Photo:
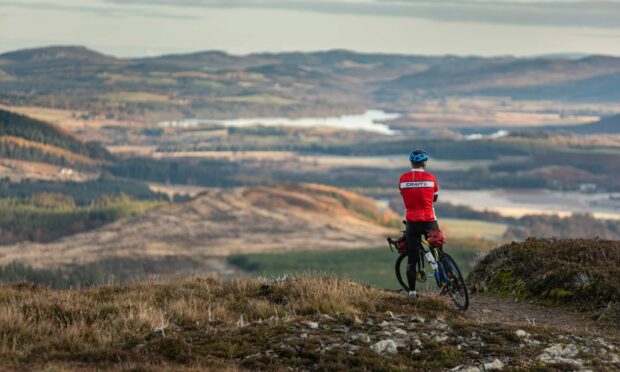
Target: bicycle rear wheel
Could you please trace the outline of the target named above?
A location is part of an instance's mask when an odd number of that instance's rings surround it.
[[[398,281],[401,287],[407,292],[409,291],[409,287],[408,286],[406,272],[407,264],[402,264],[404,260],[408,259],[407,258],[407,255],[402,254],[404,255],[400,255],[396,261],[395,266],[395,273]]]
[[[441,262],[447,278],[445,278],[447,282],[445,290],[445,294],[449,295],[457,308],[461,310],[467,310],[469,303],[469,298],[464,279],[454,259],[449,255],[444,253]]]
[[[407,292],[409,291],[407,275],[406,273],[407,267],[407,255],[400,255],[396,261],[395,266],[395,273],[398,281],[402,289]],[[416,287],[416,290],[420,293],[436,293],[438,288],[434,280],[421,279],[418,272]],[[428,276],[428,274],[425,270],[423,275]],[[424,259],[421,254],[420,260]]]

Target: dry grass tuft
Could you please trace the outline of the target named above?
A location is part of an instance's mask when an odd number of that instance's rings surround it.
[[[344,280],[326,277],[301,276],[275,281],[267,281],[256,279],[241,279],[228,282],[199,277],[177,282],[145,282],[132,285],[115,285],[81,290],[57,291],[38,286],[23,284],[5,285],[0,292],[0,360],[8,366],[41,366],[50,363],[69,363],[76,368],[80,364],[104,366],[119,363],[151,365],[161,359],[168,362],[180,355],[194,355],[193,344],[179,339],[189,332],[197,332],[209,342],[216,342],[218,332],[243,328],[251,324],[271,324],[277,326],[305,316],[312,317],[321,314],[344,316],[353,320],[371,313],[388,311],[420,314],[427,317],[456,318],[460,317],[444,299],[426,298],[413,307],[400,295]],[[235,367],[225,361],[228,354],[232,357],[238,353],[229,342],[215,346],[221,367]],[[183,359],[174,363],[188,364],[189,360]],[[213,360],[207,364],[213,366]]]

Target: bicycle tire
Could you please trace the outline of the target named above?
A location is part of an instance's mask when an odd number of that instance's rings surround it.
[[[398,281],[402,289],[407,292],[409,291],[408,283],[408,279],[406,275],[406,269],[407,265],[406,258],[409,257],[405,254],[399,256],[396,261],[395,266],[395,273]],[[418,277],[417,281],[418,285],[418,290],[422,290],[423,293],[425,289],[430,290],[430,292],[434,292],[435,285],[426,280],[426,278],[423,280]],[[424,257],[421,253],[420,260],[424,260]],[[421,284],[423,288],[419,288]]]
[[[403,260],[407,258],[407,255],[403,254],[397,258],[395,265],[395,273],[398,281],[402,288],[403,289],[407,292],[409,291],[409,288],[407,284],[403,279],[401,271],[401,265],[403,261]],[[406,278],[406,272],[405,274],[405,280]]]
[[[447,293],[451,298],[456,307],[460,310],[467,310],[469,303],[469,298],[468,291],[464,279],[458,266],[452,257],[448,254],[444,253],[441,261],[445,271],[448,276],[452,275],[454,278],[454,280],[450,280],[451,283],[456,284],[461,291],[462,291],[463,301],[459,302],[454,296],[451,288],[448,289]],[[447,278],[448,280],[451,278]]]

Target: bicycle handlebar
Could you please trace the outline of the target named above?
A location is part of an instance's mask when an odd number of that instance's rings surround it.
[[[391,237],[387,237],[387,240],[391,251],[393,252],[393,248],[397,248],[396,241],[394,241]]]

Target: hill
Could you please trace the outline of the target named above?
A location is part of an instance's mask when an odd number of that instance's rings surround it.
[[[620,58],[592,56],[574,60],[558,59],[509,59],[502,61],[493,60],[481,65],[443,66],[434,66],[422,72],[400,77],[385,85],[385,89],[407,90],[422,90],[431,94],[437,93],[497,96],[506,96],[518,99],[539,99],[609,101],[617,100],[617,93],[610,88],[613,84],[610,80],[617,81],[620,70]]]
[[[48,123],[4,110],[0,110],[0,158],[17,160],[35,163],[42,163],[65,167],[74,167],[85,170],[96,170],[100,164],[112,159],[112,155],[102,147],[93,143],[84,143],[68,133]],[[8,162],[17,168],[32,164],[20,162]]]
[[[554,129],[564,131],[571,132],[577,134],[620,134],[620,115],[613,115],[603,118],[596,122],[575,126],[570,126],[558,128]]]
[[[373,107],[396,112],[408,111],[414,115],[399,122],[404,125],[413,126],[437,120],[447,125],[457,124],[451,116],[460,117],[463,123],[501,123],[506,120],[523,126],[525,117],[514,114],[526,111],[533,120],[541,120],[540,111],[567,114],[579,122],[584,112],[596,115],[618,100],[617,84],[620,71],[620,59],[606,56],[590,56],[578,59],[556,57],[526,58],[504,57],[500,58],[367,54],[341,50],[307,53],[263,53],[238,56],[218,51],[211,51],[155,57],[126,59],[107,56],[81,47],[57,46],[0,54],[0,103],[10,106],[27,106],[78,111],[83,117],[112,120],[120,126],[129,121],[145,124],[153,121],[186,118],[292,117],[329,116],[362,112]],[[598,107],[568,109],[552,102],[570,102],[601,103]],[[512,103],[510,99],[552,101],[540,103],[541,107]],[[490,104],[495,112],[509,113],[500,120],[487,111]],[[455,104],[444,104],[447,98],[461,100]],[[547,120],[555,122],[550,115]]]
[[[0,58],[10,61],[22,63],[47,62],[54,61],[61,61],[68,62],[83,61],[91,63],[104,63],[117,61],[116,58],[99,53],[82,46],[53,46],[52,47],[25,49],[1,54]]]
[[[4,300],[0,302],[0,321],[5,337],[0,338],[0,354],[4,368],[24,370],[42,369],[174,370],[197,369],[238,370],[436,370],[472,371],[510,369],[519,370],[611,370],[620,367],[618,352],[620,341],[617,334],[577,332],[563,328],[526,327],[477,320],[452,310],[444,299],[430,296],[410,305],[404,296],[344,280],[316,277],[297,277],[274,281],[245,279],[223,282],[210,278],[198,277],[184,281],[140,283],[128,286],[113,285],[90,289],[55,291],[25,284],[5,285],[0,288]]]
[[[0,252],[0,264],[5,265],[16,261],[38,268],[59,268],[67,269],[88,265],[113,263],[109,277],[119,276],[134,271],[136,265],[142,265],[145,273],[168,275],[187,273],[195,270],[211,272],[215,275],[227,275],[226,258],[229,254],[268,251],[318,250],[323,249],[373,247],[391,231],[385,226],[396,217],[389,212],[380,212],[373,201],[352,193],[332,187],[307,184],[292,184],[249,188],[213,189],[190,201],[166,206],[138,216],[111,223],[97,230],[76,235],[46,244],[23,243],[4,247]]]
[[[520,243],[512,243],[491,251],[475,268],[468,279],[473,292],[506,295],[573,307],[590,313],[600,321],[618,325],[620,320],[620,242],[595,239],[591,240],[581,239],[568,240],[550,239],[529,239]]]

